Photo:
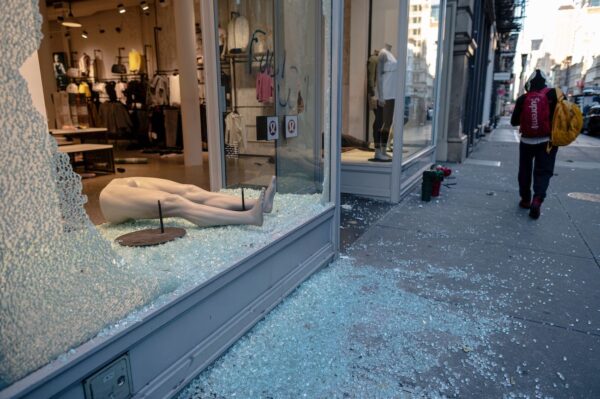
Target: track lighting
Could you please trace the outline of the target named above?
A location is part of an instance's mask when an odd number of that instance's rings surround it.
[[[149,10],[150,6],[149,5],[146,1],[142,0],[144,1],[141,1],[140,6],[143,11],[145,11]]]
[[[126,10],[123,4],[119,4],[117,7],[118,11],[120,14],[124,14],[126,11]]]
[[[68,16],[64,18],[61,22],[62,25],[68,27],[74,28],[78,28],[82,27],[82,24],[75,20],[71,8],[71,2],[69,2],[69,12]]]
[[[88,39],[86,38],[88,38],[88,34],[86,30],[83,30],[81,34],[82,38]]]

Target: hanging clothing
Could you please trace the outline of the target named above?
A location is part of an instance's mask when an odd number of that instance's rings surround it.
[[[100,121],[96,104],[91,101],[87,101],[87,106],[89,121],[89,126],[92,127],[99,127],[100,125]]]
[[[165,140],[166,147],[177,147],[178,137],[177,138],[178,132],[179,123],[180,115],[180,110],[177,108],[165,108],[164,111]]]
[[[118,101],[119,101],[123,104],[127,104],[127,98],[125,92],[127,89],[127,83],[123,82],[117,82],[115,86],[116,97]]]
[[[83,53],[83,54],[79,59],[78,63],[79,71],[80,76],[87,77],[89,74],[91,61],[90,56],[85,53]]]
[[[76,109],[78,124],[77,126],[81,128],[86,128],[90,127],[89,117],[87,104],[88,102],[85,94],[79,94],[75,96]]]
[[[181,103],[180,90],[179,75],[168,75],[169,97],[169,105],[180,105]]]
[[[232,146],[237,146],[240,152],[244,152],[247,144],[247,136],[246,125],[243,116],[239,114],[234,112],[230,112],[225,119],[225,144]]]
[[[391,52],[384,48],[380,50],[378,57],[377,77],[381,79],[377,82],[378,88],[379,100],[388,100],[396,98],[397,86],[397,60]]]
[[[128,82],[127,87],[125,93],[127,100],[127,105],[130,109],[133,108],[141,108],[146,102],[147,90],[145,82],[137,80],[133,80]]]
[[[122,103],[115,101],[102,103],[99,110],[99,117],[101,126],[107,128],[108,132],[113,133],[126,133],[131,131],[132,127],[132,123],[128,112],[126,108]]]
[[[274,80],[271,74],[269,69],[267,71],[259,73],[256,78],[256,97],[258,102],[270,104],[273,103],[274,93]]]
[[[155,75],[152,79],[150,83],[149,89],[150,95],[150,105],[165,105],[169,103],[169,81],[167,77],[163,75]]]
[[[91,96],[91,92],[89,86],[86,82],[81,82],[78,87],[78,93],[80,94],[84,94],[86,98],[90,98]]]
[[[140,71],[142,63],[142,59],[141,55],[137,50],[133,49],[129,52],[128,60],[129,58],[129,69],[131,73],[137,73]]]
[[[164,115],[162,107],[155,107],[151,112],[150,118],[149,137],[150,142],[156,144],[164,144],[165,140],[165,122]]]
[[[244,52],[248,44],[250,32],[249,31],[249,25],[248,20],[242,16],[238,16],[229,21],[228,28],[228,32],[227,36],[229,52],[235,53],[239,53]]]
[[[99,102],[102,103],[108,101],[109,99],[108,95],[106,91],[106,84],[102,82],[96,82],[98,83],[94,83],[91,90],[98,93]]]
[[[51,98],[54,105],[55,116],[56,126],[59,129],[66,129],[74,127],[70,114],[68,93],[65,91],[61,91],[59,92],[55,92],[51,94]]]

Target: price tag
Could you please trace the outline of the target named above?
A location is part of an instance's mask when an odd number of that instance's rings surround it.
[[[285,117],[285,132],[286,138],[295,137],[299,136],[298,135],[298,119],[297,115],[291,115]]]

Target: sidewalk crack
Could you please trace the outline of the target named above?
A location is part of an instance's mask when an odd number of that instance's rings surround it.
[[[591,247],[577,224],[562,201],[558,195],[553,194],[555,198],[556,198],[566,214],[569,220],[581,238],[591,255],[597,266],[600,268],[600,262],[594,253],[593,249]]]

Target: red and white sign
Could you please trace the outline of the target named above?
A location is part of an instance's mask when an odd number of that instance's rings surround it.
[[[275,140],[279,138],[279,122],[278,118],[275,116],[273,117],[268,117],[267,120],[267,139],[270,140]]]
[[[298,117],[295,115],[290,115],[285,117],[285,134],[286,138],[295,137],[299,136],[298,135]]]

